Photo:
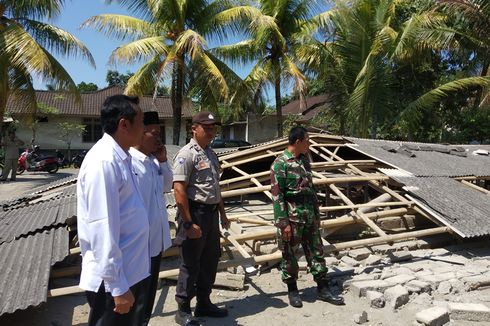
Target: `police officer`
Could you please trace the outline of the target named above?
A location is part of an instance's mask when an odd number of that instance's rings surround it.
[[[211,303],[209,296],[215,279],[220,252],[219,211],[222,227],[229,228],[229,222],[225,213],[223,201],[220,194],[219,177],[220,170],[218,158],[209,146],[215,135],[217,122],[211,112],[200,112],[192,118],[192,127],[193,139],[178,152],[174,164],[174,193],[178,209],[177,219],[179,223],[176,239],[176,244],[180,245],[181,259],[180,271],[176,289],[176,300],[178,304],[178,309],[175,319],[179,325],[200,325],[198,321],[192,317],[190,302],[193,297],[198,297],[194,316],[226,317],[228,313],[226,309],[220,308]]]
[[[339,305],[343,304],[343,299],[329,292],[327,278],[327,269],[323,253],[323,246],[320,233],[320,222],[318,202],[312,180],[311,167],[306,155],[309,149],[309,137],[307,131],[304,127],[295,127],[290,130],[288,140],[289,144],[286,150],[273,163],[271,167],[271,192],[273,196],[273,203],[275,224],[278,229],[278,237],[279,247],[282,253],[282,260],[280,265],[282,281],[287,284],[290,305],[294,307],[302,307],[302,303],[297,286],[298,270],[298,262],[296,254],[301,243],[308,265],[309,270],[317,283],[318,299]]]

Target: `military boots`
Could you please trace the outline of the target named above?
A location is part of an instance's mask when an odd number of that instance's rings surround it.
[[[210,301],[209,297],[205,297],[207,298],[198,298],[195,311],[195,316],[198,317],[204,316],[220,318],[222,317],[226,317],[228,314],[228,310],[224,308],[220,308],[218,307]]]
[[[342,296],[331,293],[328,286],[328,282],[324,280],[320,280],[322,281],[318,281],[317,291],[318,295],[318,299],[328,302],[335,305],[344,305],[344,300]]]

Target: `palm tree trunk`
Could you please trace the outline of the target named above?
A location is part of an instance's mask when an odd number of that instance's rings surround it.
[[[279,74],[277,74],[275,80],[275,94],[276,114],[276,118],[278,137],[283,137],[283,131],[282,110],[281,89],[280,90],[281,83],[281,79]]]
[[[179,145],[182,117],[183,92],[184,74],[183,57],[181,60],[177,60],[174,64],[173,68],[172,83],[172,92],[171,97],[173,112],[173,145]]]
[[[4,64],[1,59],[0,62],[0,142],[2,139],[4,130],[3,129],[3,118],[6,110],[6,106],[9,95],[8,80],[8,75],[7,64]]]

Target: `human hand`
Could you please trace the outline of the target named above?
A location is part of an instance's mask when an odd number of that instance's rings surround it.
[[[200,227],[196,224],[192,224],[190,228],[187,231],[186,229],[186,234],[189,239],[197,239],[201,237],[202,236],[202,232]]]
[[[157,150],[154,154],[154,155],[157,159],[159,162],[163,162],[167,161],[167,153],[165,145],[164,146],[161,142],[158,146]]]
[[[291,225],[288,225],[280,231],[282,231],[282,237],[284,241],[289,242],[291,240],[292,234],[292,230]]]
[[[221,224],[223,228],[228,230],[230,227],[231,222],[230,221],[224,213],[221,217]]]
[[[115,305],[114,312],[121,314],[125,314],[129,312],[131,309],[135,301],[134,297],[130,289],[127,292],[122,295],[113,297]]]

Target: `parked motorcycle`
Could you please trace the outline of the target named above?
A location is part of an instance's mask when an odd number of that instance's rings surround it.
[[[41,156],[39,152],[39,146],[35,145],[33,150],[26,148],[24,152],[19,156],[18,163],[17,174],[21,174],[27,170],[32,172],[43,171],[47,172],[51,174],[57,172],[59,167],[57,157],[53,156]]]
[[[76,168],[80,168],[83,161],[87,153],[87,150],[83,150],[83,151],[74,156],[72,160],[72,165]]]

